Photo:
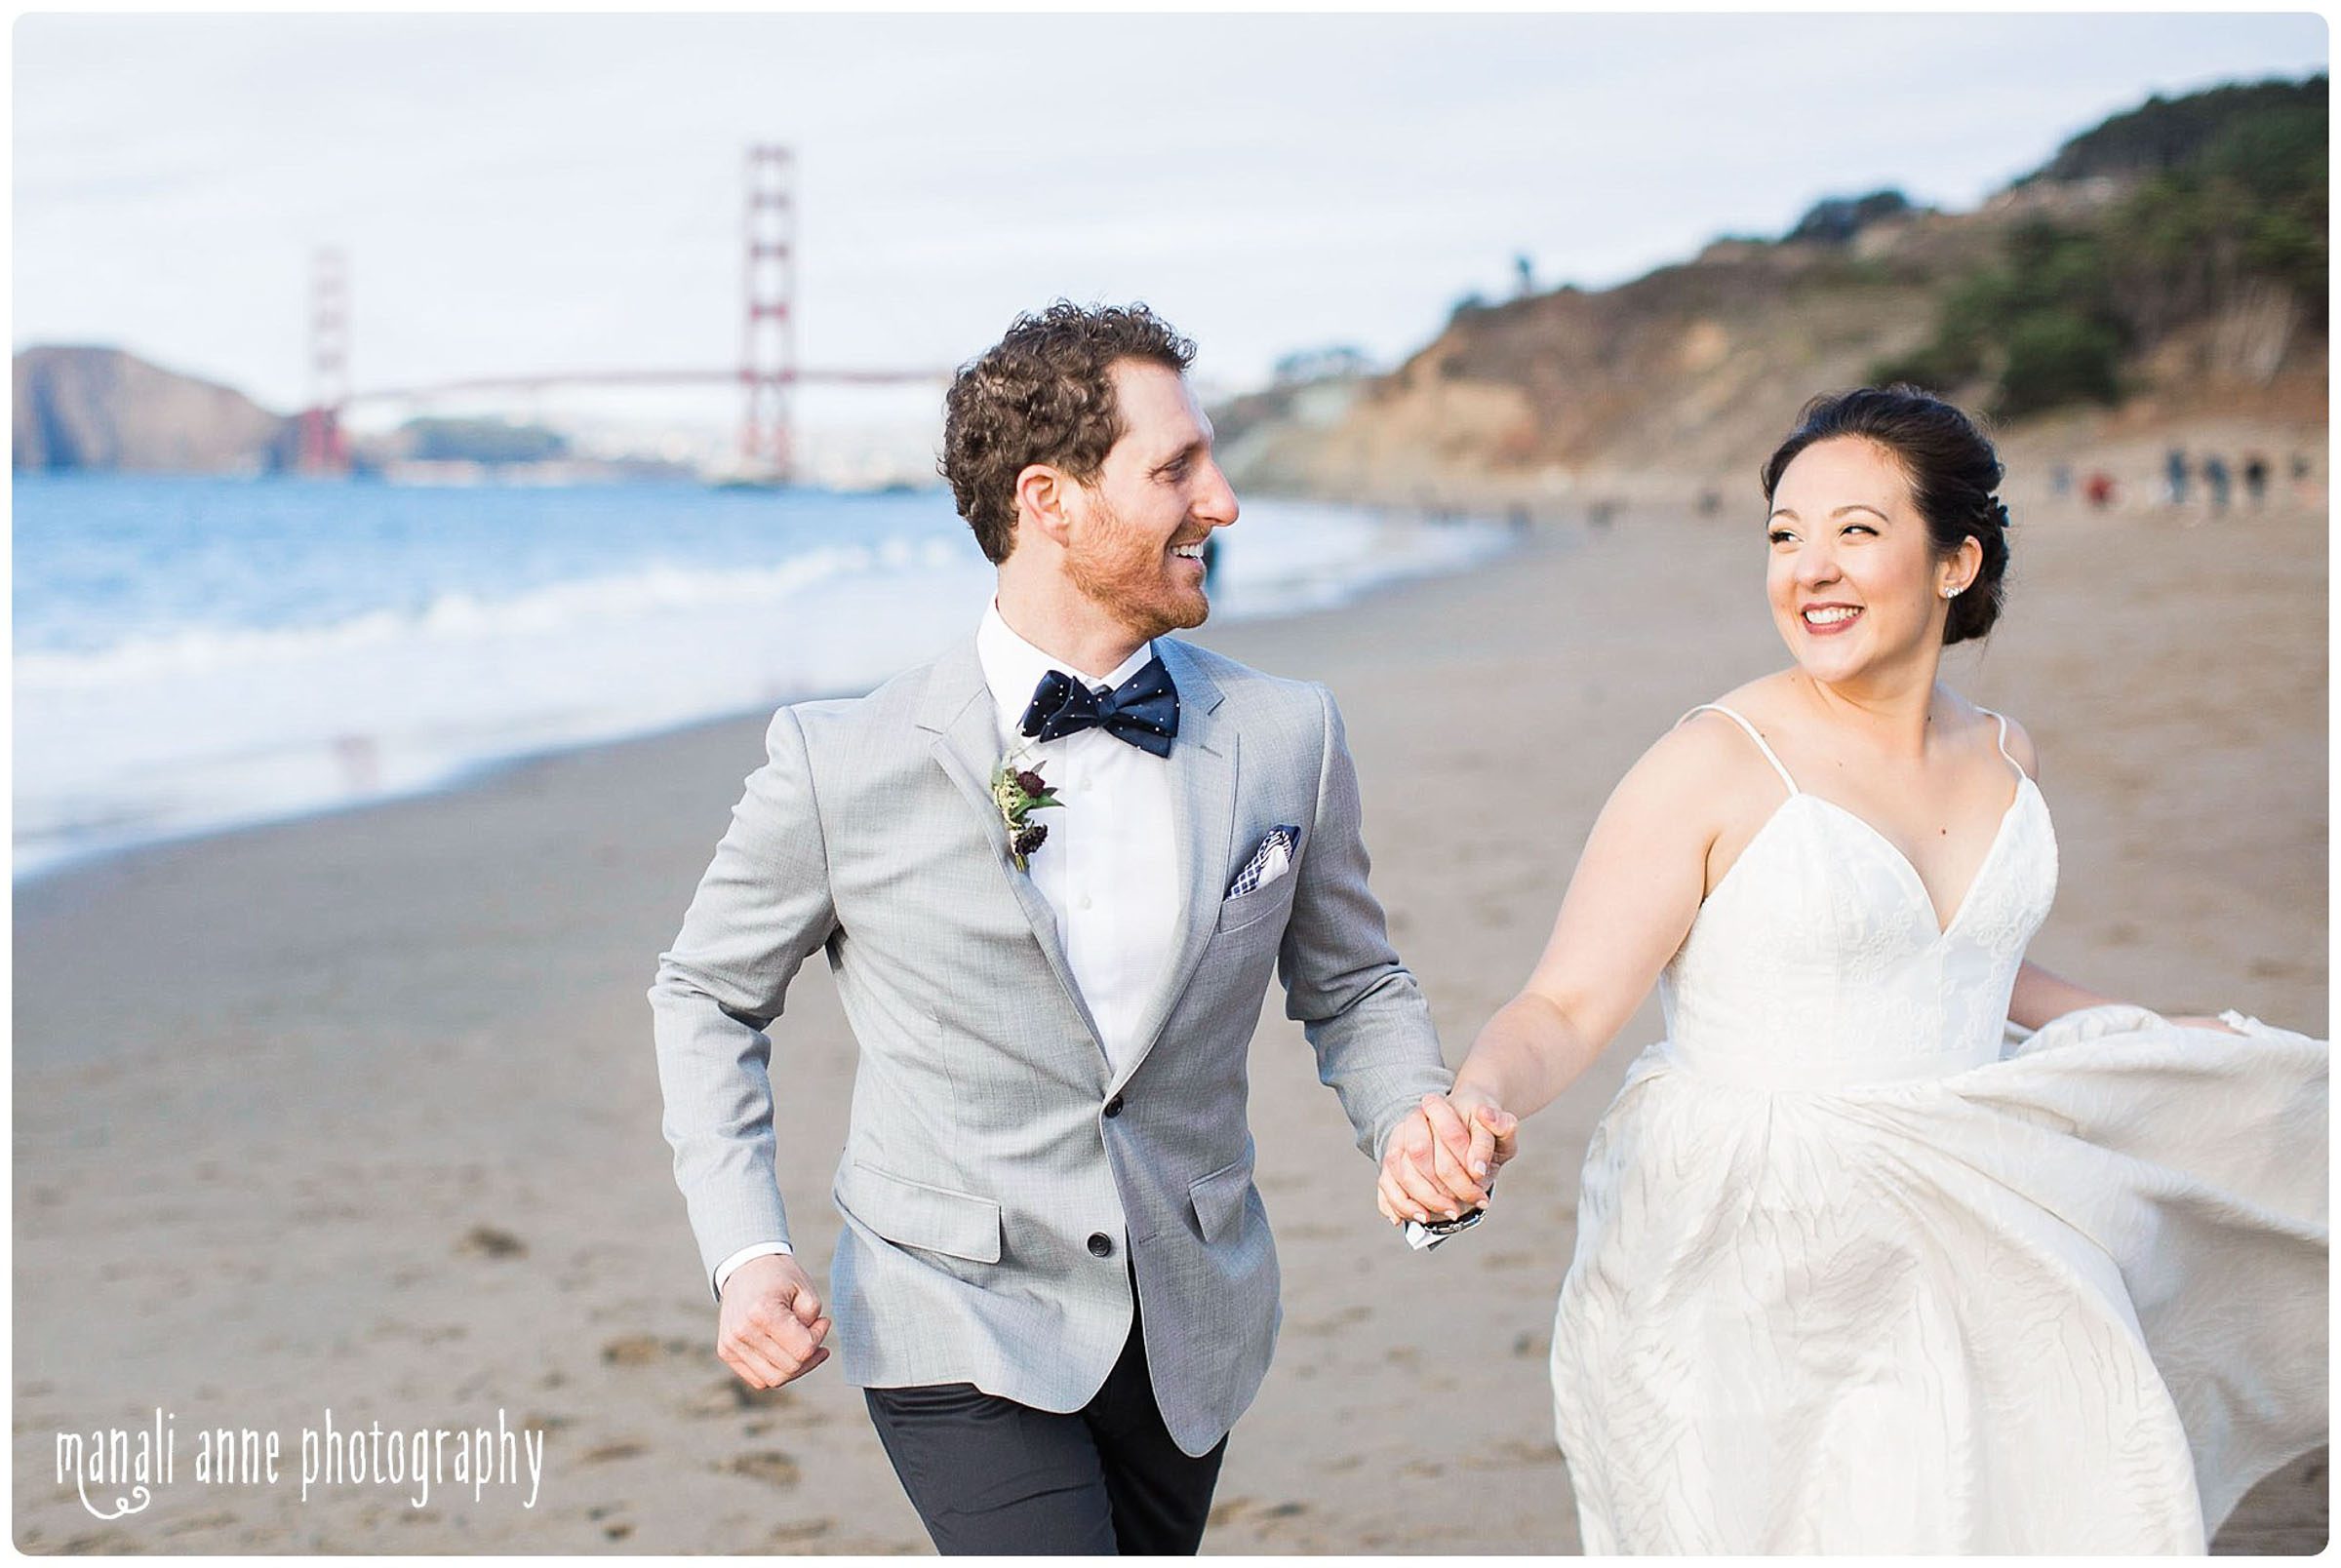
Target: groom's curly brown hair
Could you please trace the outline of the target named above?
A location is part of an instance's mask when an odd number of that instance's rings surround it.
[[[1124,306],[1081,305],[1059,298],[1038,313],[1018,314],[1000,342],[959,370],[946,395],[946,419],[939,470],[952,487],[960,515],[969,523],[987,558],[997,565],[1008,557],[1014,544],[1016,477],[1029,464],[1047,462],[1085,484],[1095,478],[1109,451],[1125,432],[1108,372],[1123,359],[1153,363],[1183,374],[1194,359],[1195,347],[1141,302]]]

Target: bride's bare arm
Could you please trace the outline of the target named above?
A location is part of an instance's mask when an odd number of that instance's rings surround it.
[[[2086,990],[2027,960],[2018,971],[2008,1005],[2008,1019],[2027,1030],[2038,1030],[2053,1018],[2083,1008],[2107,1004],[2116,1000]]]
[[[2008,1018],[2022,1028],[2036,1031],[2056,1017],[2084,1008],[2115,1003],[2118,1000],[2094,993],[2027,960],[2018,971],[2008,1005]],[[2008,750],[2021,767],[2038,781],[2040,765],[2037,748],[2019,724],[2008,722]],[[2188,1016],[2170,1019],[2180,1025],[2231,1033],[2236,1032],[2215,1017]]]
[[[1653,745],[1617,785],[1588,837],[1542,957],[1522,991],[1481,1030],[1447,1097],[1430,1096],[1387,1139],[1377,1188],[1379,1208],[1391,1221],[1453,1213],[1486,1200],[1485,1184],[1515,1152],[1517,1119],[1545,1106],[1584,1071],[1629,1018],[1685,937],[1705,894],[1706,863],[1731,792],[1718,784],[1765,767],[1728,720],[1686,723]]]
[[[2026,1030],[2038,1030],[2055,1018],[2083,1008],[2118,1003],[2119,1000],[2096,994],[2026,960],[2019,970],[2008,1006],[2009,1019]],[[2172,1024],[2229,1034],[2240,1033],[2219,1018],[2205,1015],[2165,1015]]]
[[[1618,784],[1596,822],[1576,866],[1543,955],[1518,996],[1495,1013],[1479,1034],[1459,1072],[1449,1098],[1459,1107],[1483,1100],[1523,1117],[1543,1107],[1583,1074],[1632,1014],[1685,938],[1705,894],[1706,857],[1720,828],[1717,781],[1744,769],[1746,741],[1725,719],[1686,723],[1655,743]]]

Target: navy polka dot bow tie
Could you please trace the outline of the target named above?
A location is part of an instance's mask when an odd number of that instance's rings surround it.
[[[1060,671],[1051,670],[1040,682],[1019,725],[1022,734],[1045,742],[1095,726],[1159,757],[1168,757],[1178,727],[1178,699],[1175,686],[1159,654],[1121,686],[1103,694]]]

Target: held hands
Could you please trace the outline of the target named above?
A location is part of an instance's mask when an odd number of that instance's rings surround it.
[[[813,1283],[792,1255],[771,1255],[750,1259],[728,1275],[720,1302],[717,1355],[753,1389],[778,1388],[821,1363],[830,1353],[822,1343],[831,1326]]]
[[[1516,1155],[1518,1117],[1468,1092],[1460,1096],[1425,1095],[1417,1108],[1392,1130],[1386,1142],[1377,1186],[1377,1207],[1393,1225],[1456,1218],[1468,1210],[1487,1206],[1495,1172]]]

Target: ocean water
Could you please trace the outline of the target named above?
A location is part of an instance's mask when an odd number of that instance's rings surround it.
[[[943,491],[873,495],[644,486],[435,489],[327,482],[18,475],[14,489],[14,871],[19,880],[99,852],[436,788],[498,761],[872,686],[972,632],[989,594],[992,573]],[[1509,536],[1493,524],[1417,521],[1341,507],[1252,501],[1222,540],[1213,619],[1319,608],[1393,579],[1455,569],[1502,552]]]

